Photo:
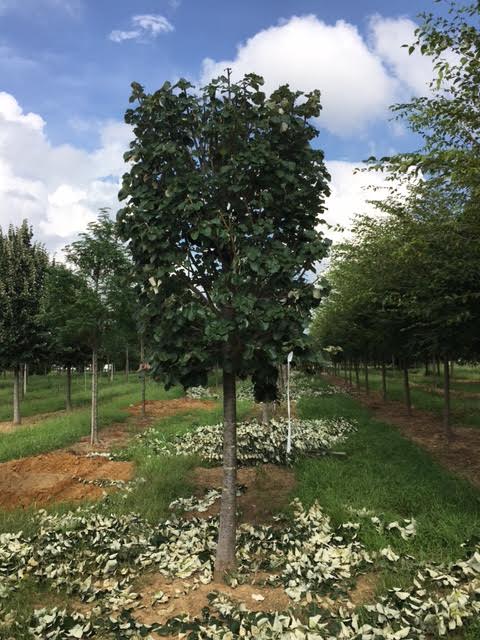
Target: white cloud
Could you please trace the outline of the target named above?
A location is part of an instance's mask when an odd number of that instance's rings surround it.
[[[409,56],[408,49],[402,45],[411,45],[416,39],[414,33],[417,26],[414,22],[406,18],[387,18],[377,15],[371,18],[369,23],[371,44],[375,53],[383,60],[393,73],[405,86],[412,94],[424,94],[429,91],[429,84],[434,74],[433,66],[431,58],[421,55],[417,50]]]
[[[259,32],[237,47],[236,56],[230,60],[216,61],[206,57],[203,62],[202,81],[206,83],[213,77],[224,73],[226,67],[231,67],[235,80],[249,72],[258,73],[265,78],[267,92],[284,83],[289,83],[292,88],[304,91],[321,89],[323,109],[319,123],[334,134],[347,136],[353,133],[363,133],[371,122],[389,118],[388,106],[398,101],[429,92],[428,85],[434,75],[432,60],[415,51],[411,56],[404,44],[411,44],[415,39],[414,31],[417,25],[406,17],[388,18],[376,15],[369,19],[367,37],[362,36],[357,27],[344,21],[329,25],[314,15],[294,17]]]
[[[387,183],[383,175],[375,172],[358,171],[366,166],[345,161],[335,160],[326,162],[327,168],[331,175],[331,195],[326,202],[327,210],[324,216],[326,222],[334,227],[340,226],[339,230],[328,230],[325,234],[336,242],[348,236],[355,216],[359,214],[378,215],[376,207],[367,201],[371,200],[382,199],[386,194]]]
[[[330,26],[312,15],[300,17],[296,16],[281,24],[261,31],[238,47],[236,59],[217,62],[206,58],[203,63],[203,82],[223,72],[226,67],[231,67],[235,78],[252,71],[265,77],[267,92],[284,83],[288,83],[295,89],[306,91],[320,89],[322,93],[322,102],[324,109],[321,116],[321,123],[335,134],[346,135],[362,130],[367,123],[386,116],[388,106],[393,102],[397,88],[395,80],[388,74],[379,57],[370,50],[356,27],[341,20]]]
[[[133,29],[129,30],[113,30],[109,35],[109,39],[116,43],[120,43],[126,40],[138,40],[143,41],[155,38],[163,33],[168,33],[174,30],[173,25],[163,16],[155,14],[145,14],[133,16],[132,21]]]
[[[18,224],[26,217],[34,227],[36,234],[52,250],[76,237],[96,215],[100,207],[111,207],[114,211],[118,206],[117,195],[120,178],[125,169],[122,156],[131,138],[131,130],[120,122],[104,122],[99,129],[100,140],[97,148],[90,152],[70,145],[52,145],[45,133],[45,121],[37,114],[24,112],[13,96],[0,92],[0,226],[5,227],[11,223]]]

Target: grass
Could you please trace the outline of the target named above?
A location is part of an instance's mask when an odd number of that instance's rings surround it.
[[[125,457],[135,462],[136,477],[145,478],[146,482],[135,487],[133,491],[124,498],[117,494],[111,494],[107,502],[100,507],[109,513],[122,514],[134,512],[153,522],[169,516],[169,503],[178,497],[184,497],[192,494],[194,488],[189,479],[189,473],[193,468],[202,464],[201,460],[194,456],[180,456],[174,457],[158,456],[150,457],[148,450],[141,445],[135,445],[128,448],[124,453]],[[154,428],[168,439],[202,425],[216,424],[222,420],[222,408],[218,402],[216,407],[212,409],[197,409],[185,414],[163,418]],[[243,419],[250,409],[250,402],[239,402],[237,409],[239,420]]]
[[[349,512],[348,507],[371,509],[389,521],[415,517],[417,524],[417,537],[405,542],[400,537],[378,533],[373,527],[363,527],[360,534],[362,541],[369,550],[377,550],[390,545],[401,554],[414,556],[416,560],[408,561],[383,569],[379,576],[377,590],[379,594],[394,586],[408,585],[420,561],[449,563],[463,556],[462,544],[480,531],[480,493],[465,481],[455,477],[432,460],[430,455],[403,437],[391,426],[374,420],[367,409],[348,396],[339,394],[332,396],[302,399],[296,407],[301,418],[346,417],[358,422],[359,430],[341,447],[347,454],[345,458],[329,457],[299,461],[294,467],[298,482],[294,493],[307,505],[317,500],[336,525],[357,518]],[[201,462],[195,456],[163,457],[150,457],[143,445],[129,446],[124,455],[136,463],[136,476],[145,478],[146,482],[139,484],[126,496],[114,493],[96,507],[103,512],[121,514],[135,512],[153,522],[166,517],[169,513],[168,506],[173,499],[191,494],[190,471]],[[89,411],[80,410],[72,414],[46,420],[39,425],[2,436],[0,443],[0,460],[44,451],[66,445],[88,432]],[[221,405],[217,402],[214,408],[192,410],[187,413],[160,419],[154,427],[161,433],[171,438],[203,424],[212,424],[221,421]],[[138,384],[104,403],[101,413],[102,425],[126,419],[126,405],[138,401]],[[22,530],[28,535],[34,531],[33,510],[0,512],[0,531]],[[18,608],[23,609],[42,599],[42,594],[35,585],[26,585],[25,590],[18,594]],[[475,622],[459,636],[448,636],[455,640],[477,640],[480,636],[480,623]],[[165,393],[161,387],[152,385],[149,389],[150,398],[160,399],[180,395],[178,389]],[[251,410],[250,403],[242,402],[239,406],[239,420]],[[66,512],[72,505],[64,504],[48,509],[55,512]],[[318,377],[313,383],[320,388],[326,383]],[[398,381],[390,380],[390,390],[394,390]],[[377,382],[372,374],[373,387]]]
[[[453,425],[464,425],[480,428],[480,398],[470,398],[455,394],[451,395],[452,418]],[[414,408],[433,412],[441,417],[443,409],[443,396],[431,392],[426,388],[411,386],[411,397]],[[404,403],[404,397],[402,372],[388,370],[387,377],[387,398]],[[433,386],[434,382],[433,377],[425,377],[421,371],[410,371],[410,379],[411,383]],[[370,369],[369,374],[369,381],[371,389],[381,392],[381,371]],[[469,393],[476,392],[475,384],[458,382],[453,377],[452,382],[452,389]],[[456,370],[455,375],[462,378],[474,380],[469,368],[468,375],[462,370]],[[439,380],[437,388],[442,388],[443,383]],[[476,368],[477,380],[480,373]],[[363,389],[363,376],[361,376],[361,384]],[[480,381],[478,385],[480,390]]]
[[[480,528],[480,492],[465,481],[454,476],[433,461],[429,454],[403,437],[392,427],[372,419],[368,411],[349,396],[336,395],[331,397],[305,398],[299,402],[298,411],[301,417],[310,418],[343,416],[357,421],[360,429],[341,447],[347,454],[346,458],[327,457],[320,459],[307,459],[298,463],[295,468],[298,480],[296,496],[309,505],[317,499],[336,525],[357,518],[348,511],[349,506],[357,509],[366,508],[384,516],[388,521],[415,518],[417,522],[417,536],[406,542],[397,536],[378,533],[373,526],[363,528],[359,537],[369,550],[378,550],[389,545],[401,554],[414,555],[415,559],[380,574],[377,589],[380,594],[393,586],[409,585],[417,567],[417,561],[440,562],[452,562],[464,556],[463,543],[477,535]]]
[[[90,432],[90,409],[82,409],[69,414],[63,413],[57,417],[48,418],[31,426],[23,426],[2,435],[0,439],[0,462],[50,451],[70,445]],[[115,422],[123,422],[128,418],[127,407],[131,404],[138,403],[140,399],[140,389],[137,381],[116,386],[116,392],[111,398],[100,395],[99,406],[99,430]],[[178,397],[181,393],[181,389],[175,388],[166,393],[160,385],[153,383],[148,387],[148,398],[156,400]]]
[[[28,380],[27,393],[21,403],[21,411],[22,417],[27,418],[41,414],[65,410],[66,379],[64,374],[56,373],[45,375],[31,375]],[[127,384],[124,373],[117,375],[112,383],[107,376],[99,375],[99,399],[107,402],[125,394],[134,388],[138,388],[138,377],[132,373]],[[89,405],[91,398],[91,377],[88,373],[86,388],[84,374],[72,374],[72,397],[74,408],[81,408]],[[8,421],[12,419],[12,410],[13,379],[10,375],[0,379],[0,421]]]

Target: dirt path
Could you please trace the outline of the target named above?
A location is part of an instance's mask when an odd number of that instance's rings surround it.
[[[347,387],[352,396],[362,404],[370,409],[376,419],[396,426],[403,435],[431,453],[433,458],[449,470],[466,479],[475,486],[480,488],[480,429],[465,427],[454,427],[455,438],[452,443],[447,440],[440,417],[432,412],[413,409],[411,417],[402,403],[395,401],[383,402],[380,394],[372,390],[368,396],[364,391],[351,390],[343,379],[329,376],[326,379],[340,386]]]
[[[140,408],[137,404],[129,408],[132,418],[125,423],[111,425],[100,432],[100,444],[92,448],[88,437],[83,438],[77,443],[65,449],[11,461],[0,464],[0,508],[8,509],[44,506],[59,502],[75,502],[83,500],[97,500],[104,496],[106,492],[114,490],[116,486],[108,486],[110,481],[126,482],[134,476],[134,465],[129,462],[112,462],[100,456],[90,457],[86,455],[94,451],[107,452],[111,449],[125,445],[135,434],[151,425],[155,419],[183,413],[200,408],[212,408],[216,404],[209,401],[193,400],[186,398],[179,399],[149,402],[147,408],[147,417],[143,420],[139,419]]]

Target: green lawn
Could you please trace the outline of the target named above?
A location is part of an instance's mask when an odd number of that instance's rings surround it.
[[[317,500],[336,524],[355,519],[347,507],[370,509],[390,521],[415,518],[417,522],[417,536],[406,542],[397,536],[379,533],[371,526],[362,528],[360,536],[368,549],[377,550],[389,545],[400,553],[414,558],[384,569],[378,577],[377,592],[381,593],[393,586],[408,585],[420,562],[450,562],[462,557],[464,553],[461,545],[480,531],[480,493],[463,480],[456,478],[433,461],[428,454],[402,436],[392,427],[374,420],[368,411],[350,396],[339,394],[329,397],[302,398],[297,405],[298,415],[305,418],[346,417],[357,421],[360,429],[340,448],[348,454],[342,458],[330,456],[300,461],[294,467],[298,482],[294,493],[307,505]],[[169,502],[177,497],[189,495],[192,490],[188,472],[200,462],[194,456],[173,458],[150,456],[148,450],[138,444],[129,447],[122,455],[136,462],[136,474],[147,481],[139,484],[125,497],[115,493],[95,508],[103,512],[120,514],[134,511],[153,522],[167,516]],[[9,457],[19,450],[38,451],[62,442],[75,440],[79,432],[88,431],[88,412],[79,411],[66,421],[64,416],[47,421],[40,426],[24,430],[30,434],[28,444],[18,433],[9,439]],[[155,429],[170,437],[203,424],[212,424],[221,420],[221,406],[219,402],[214,409],[195,411],[158,420]],[[125,418],[125,406],[137,400],[138,388],[104,403],[102,423]],[[0,513],[0,531],[17,530],[31,531],[31,511]],[[461,635],[447,636],[456,640],[478,640],[480,630],[475,622]],[[150,397],[168,397],[159,385],[149,388]],[[251,405],[246,401],[239,404],[239,419],[250,411]],[[69,508],[67,504],[51,508],[61,512]],[[314,383],[321,388],[326,383],[318,377]],[[25,595],[25,607],[33,594]],[[179,394],[179,390],[172,390],[169,397]]]
[[[66,378],[64,373],[52,373],[47,375],[33,375],[28,378],[27,393],[21,403],[21,412],[23,418],[51,412],[65,410],[65,398]],[[99,376],[99,398],[107,402],[114,399],[127,394],[139,386],[138,375],[131,373],[127,384],[124,373],[117,373],[112,383],[106,375]],[[86,382],[83,374],[72,374],[72,399],[74,408],[81,408],[89,405],[91,397],[91,375],[87,374]],[[12,414],[13,378],[9,375],[0,377],[0,421],[7,421],[12,420]]]
[[[50,451],[70,445],[90,432],[90,408],[79,410],[50,417],[31,426],[22,426],[17,429],[0,435],[0,462]],[[128,416],[127,409],[129,405],[138,403],[141,399],[140,383],[134,377],[130,383],[115,384],[110,388],[103,388],[99,395],[99,429],[113,423],[125,421]],[[183,394],[180,388],[175,388],[166,392],[161,385],[152,382],[148,385],[147,394],[147,399],[156,400],[178,397]]]
[[[461,424],[473,427],[480,427],[480,398],[467,398],[453,393],[451,397],[452,419],[453,424]],[[429,391],[428,388],[421,388],[411,385],[411,395],[413,407],[422,410],[431,411],[441,417],[443,409],[443,396]],[[387,374],[387,399],[404,402],[404,396],[402,372],[389,370]],[[423,376],[423,371],[410,371],[410,379],[412,383],[428,386],[434,386],[434,378]],[[377,391],[381,391],[381,374],[379,370],[369,369],[369,380],[370,388]],[[471,393],[476,391],[476,384],[456,382],[454,377],[452,383],[452,389]],[[456,370],[455,374],[462,378],[466,375],[463,370]],[[361,375],[361,387],[364,388],[364,379]],[[437,387],[442,388],[443,383],[439,381]],[[480,371],[476,368],[477,380]],[[480,388],[480,381],[477,386]]]

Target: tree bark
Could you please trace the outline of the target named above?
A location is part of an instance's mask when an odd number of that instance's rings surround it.
[[[425,365],[424,376],[426,377],[430,375],[429,362],[429,360],[427,359],[425,359]]]
[[[267,425],[270,423],[270,403],[268,402],[262,402],[261,405],[262,405],[261,410],[262,408],[262,424]]]
[[[453,432],[451,426],[451,413],[450,390],[450,371],[448,357],[445,356],[443,361],[444,367],[444,398],[443,421],[444,426],[448,441],[451,441],[453,438]]]
[[[92,385],[91,414],[91,445],[95,445],[98,444],[98,357],[97,350],[93,348],[92,355]]]
[[[144,364],[145,353],[144,346],[144,340],[143,335],[140,338],[140,358],[142,367],[141,378],[141,404],[142,402],[141,414],[142,418],[146,418],[146,372],[143,366]]]
[[[28,370],[28,365],[25,363],[23,366],[23,381],[22,398],[23,400],[24,396],[27,394],[27,390]]]
[[[217,580],[224,580],[225,573],[234,569],[236,564],[235,559],[236,524],[236,483],[237,471],[236,448],[236,382],[235,373],[223,369],[223,400],[224,418],[223,441],[223,484],[221,502],[219,530],[214,573]]]
[[[127,384],[129,380],[129,370],[130,366],[129,359],[129,348],[127,344],[125,352],[125,368],[126,380]]]
[[[386,402],[387,398],[387,394],[386,373],[386,366],[384,361],[382,361],[381,369],[382,377],[382,397],[384,402]]]
[[[14,376],[13,399],[13,425],[21,425],[20,402],[20,389],[21,385],[20,380],[20,366],[15,364],[14,371]]]
[[[411,413],[411,398],[409,380],[408,366],[404,363],[403,371],[404,385],[405,401],[407,409],[407,412],[410,417]]]
[[[360,388],[359,366],[359,365],[357,361],[355,363],[355,373],[356,387],[358,391]]]
[[[369,395],[369,390],[370,392],[369,385],[369,377],[368,364],[366,361],[364,365],[365,383],[365,390],[367,395]]]
[[[71,412],[72,408],[72,383],[71,366],[69,365],[67,366],[66,375],[66,410]]]

